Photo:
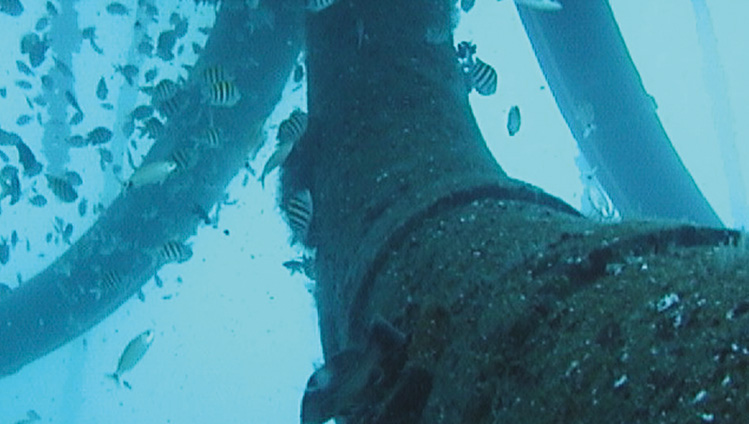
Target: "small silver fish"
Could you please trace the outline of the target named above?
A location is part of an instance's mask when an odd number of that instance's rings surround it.
[[[127,181],[122,185],[127,189],[131,189],[152,184],[162,184],[177,168],[177,163],[171,160],[161,160],[143,165],[136,169]]]
[[[508,113],[507,124],[507,129],[510,136],[514,136],[519,130],[521,125],[521,117],[519,107],[516,105],[512,106]]]
[[[132,369],[142,358],[148,350],[154,339],[155,332],[150,329],[145,331],[130,341],[124,350],[120,357],[116,371],[112,374],[108,374],[109,377],[114,379],[119,385],[121,374]]]

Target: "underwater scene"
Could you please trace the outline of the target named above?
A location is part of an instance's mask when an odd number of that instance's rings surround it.
[[[502,423],[749,423],[749,251],[745,233],[749,220],[749,26],[749,4],[691,0],[0,0],[0,214],[0,424],[9,423],[497,424]]]

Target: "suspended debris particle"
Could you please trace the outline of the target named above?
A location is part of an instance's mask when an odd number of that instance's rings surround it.
[[[29,198],[29,203],[34,206],[38,207],[42,207],[46,205],[47,204],[47,200],[44,196],[40,194],[37,194]]]
[[[519,107],[516,105],[512,106],[508,113],[507,124],[507,129],[510,136],[514,136],[519,130],[521,125],[521,117]]]
[[[102,76],[99,81],[97,85],[96,94],[97,98],[102,101],[106,99],[108,94],[108,90],[104,77]]]
[[[48,186],[54,195],[61,201],[65,203],[70,203],[78,199],[78,194],[71,184],[66,179],[46,174]]]
[[[131,340],[125,348],[119,359],[116,371],[109,376],[115,380],[119,384],[122,374],[132,369],[143,357],[154,340],[155,332],[149,329]]]
[[[87,143],[93,146],[104,144],[110,141],[113,135],[112,131],[104,127],[97,127],[89,132],[86,138]]]
[[[31,122],[33,118],[30,115],[26,114],[22,114],[17,118],[16,123],[19,126],[24,126]]]
[[[110,3],[106,6],[106,10],[109,14],[117,16],[123,16],[129,14],[129,10],[124,4],[115,1]]]

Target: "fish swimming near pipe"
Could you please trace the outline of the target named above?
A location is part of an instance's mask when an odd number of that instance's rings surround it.
[[[132,369],[143,357],[148,350],[154,339],[155,333],[153,329],[148,329],[131,340],[125,348],[120,357],[116,371],[111,374],[107,374],[107,376],[113,379],[119,384],[122,374]]]

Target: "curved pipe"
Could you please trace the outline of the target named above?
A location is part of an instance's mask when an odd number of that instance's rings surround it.
[[[248,156],[264,139],[259,129],[278,101],[301,48],[302,40],[301,10],[285,7],[284,2],[268,2],[276,16],[273,31],[258,30],[245,35],[247,13],[223,7],[200,61],[207,64],[219,63],[228,69],[238,70],[236,83],[246,100],[229,109],[213,109],[213,124],[222,131],[221,149],[201,150],[189,167],[160,185],[146,186],[119,196],[93,226],[67,251],[50,266],[15,290],[0,303],[0,376],[16,372],[23,366],[67,343],[101,321],[134,294],[165,263],[159,257],[159,249],[167,240],[183,241],[194,233],[201,219],[195,209],[209,210],[223,195],[226,185],[244,164]],[[195,147],[191,138],[208,124],[206,113],[200,114],[201,101],[197,86],[187,84],[191,89],[186,111],[170,120],[164,132],[144,159],[145,163],[163,159],[182,148],[184,153]]]
[[[651,98],[645,90],[627,49],[607,1],[603,0],[571,0],[564,2],[563,10],[553,13],[537,12],[518,5],[518,10],[539,62],[562,114],[575,138],[582,153],[622,216],[626,218],[653,218],[683,220],[710,226],[723,226],[721,221],[702,194],[678,156],[659,120]]]

